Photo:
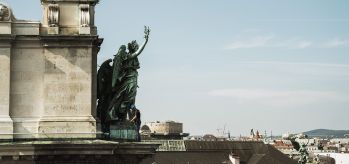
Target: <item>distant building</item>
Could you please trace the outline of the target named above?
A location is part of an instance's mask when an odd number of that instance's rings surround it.
[[[304,138],[302,139],[298,138],[295,140],[301,144],[312,145],[316,145],[317,143],[317,139],[311,138],[312,139]]]
[[[345,144],[349,144],[349,138],[333,138],[335,139],[331,139],[330,142],[333,143]]]
[[[183,137],[185,137],[189,136],[189,133],[183,133],[183,124],[178,122],[172,121],[167,121],[163,122],[158,121],[154,122],[151,122],[147,123],[141,127],[141,133],[142,139],[150,140],[154,140],[173,139],[183,139]]]
[[[203,136],[199,135],[193,135],[195,136],[190,136],[186,137],[185,141],[186,140],[193,140],[202,141],[203,140]]]
[[[223,136],[216,136],[211,134],[207,134],[203,136],[201,140],[204,141],[226,141],[230,140],[230,138]]]
[[[254,133],[254,129],[251,129],[250,136],[249,140],[256,141],[258,141],[264,138],[264,137],[266,137],[261,134],[260,133],[258,130],[255,132]]]
[[[291,141],[289,140],[274,140],[274,142],[270,144],[273,146],[277,149],[285,154],[290,155],[288,156],[292,155],[297,154],[299,153],[294,149],[294,146],[293,146]]]
[[[294,149],[292,144],[291,141],[287,140],[275,140],[273,144],[272,145],[276,148],[280,150],[292,150]]]
[[[205,134],[207,135],[204,135],[202,139],[204,140],[202,141],[217,141],[217,137],[213,136],[215,135],[209,134]]]
[[[182,133],[183,131],[183,124],[178,122],[173,121],[169,121],[163,122],[158,121],[154,122],[150,122],[145,124],[151,129],[149,130],[153,133],[162,134],[175,134]]]

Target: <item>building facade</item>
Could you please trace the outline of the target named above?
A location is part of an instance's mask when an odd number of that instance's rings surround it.
[[[43,20],[39,22],[17,20],[8,6],[1,4],[0,23],[0,139],[5,139],[70,138],[96,138],[96,122],[95,117],[96,83],[97,55],[102,39],[98,38],[97,29],[94,23],[94,9],[99,0],[41,0],[43,11]]]
[[[154,122],[150,122],[145,124],[150,128],[151,133],[168,134],[179,133],[183,133],[183,124],[178,122],[173,121],[169,121],[163,122],[158,121]]]
[[[141,136],[143,140],[169,140],[167,139],[174,140],[178,140],[188,136],[190,134],[188,133],[183,133],[183,123],[173,121],[169,121],[163,122],[158,121],[154,122],[149,122],[142,126],[141,131]]]

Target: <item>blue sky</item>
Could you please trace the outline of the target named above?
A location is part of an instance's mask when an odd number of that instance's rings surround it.
[[[282,1],[276,0],[252,1],[223,0],[219,1],[199,0],[185,0],[167,1],[159,0],[137,1],[101,0],[96,9],[96,22],[100,37],[105,38],[98,60],[99,64],[114,55],[120,45],[136,39],[140,42],[143,38],[143,25],[149,25],[152,29],[150,42],[140,57],[141,64],[137,105],[142,110],[143,122],[159,120],[173,120],[183,122],[185,131],[194,134],[217,133],[217,129],[225,127],[234,135],[247,135],[252,128],[277,134],[288,132],[299,132],[317,128],[348,129],[349,84],[349,1],[343,0],[330,1],[326,0],[294,0]],[[22,19],[41,20],[42,12],[39,0],[6,0],[11,5],[17,18]]]

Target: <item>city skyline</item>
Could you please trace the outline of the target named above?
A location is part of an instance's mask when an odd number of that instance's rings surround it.
[[[320,128],[335,129],[348,129],[349,120],[345,118],[349,113],[346,108],[349,104],[349,58],[347,54],[349,47],[349,20],[348,1],[286,1],[280,2],[275,0],[246,2],[240,1],[186,1],[166,2],[155,0],[145,2],[129,1],[110,1],[102,0],[96,8],[96,23],[100,37],[105,39],[98,57],[98,64],[113,56],[121,44],[126,44],[135,38],[140,44],[143,40],[143,24],[152,27],[149,45],[140,57],[141,64],[137,102],[137,106],[142,112],[143,122],[162,120],[171,120],[183,122],[185,131],[194,134],[216,133],[216,129],[225,127],[234,135],[248,135],[251,128],[278,134],[289,132],[294,133]],[[30,19],[41,20],[40,0],[8,0],[4,1],[11,6],[17,19]]]

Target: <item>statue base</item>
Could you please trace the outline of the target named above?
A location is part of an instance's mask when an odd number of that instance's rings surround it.
[[[110,129],[109,138],[110,140],[125,141],[137,141],[138,134],[136,130],[136,126],[132,123],[127,121],[128,122],[112,122],[110,125]]]
[[[0,115],[0,141],[5,140],[12,140],[13,138],[13,123],[11,118],[9,117],[1,117]]]
[[[147,158],[152,158],[159,145],[158,144],[144,143],[121,143],[112,141],[98,140],[68,140],[64,141],[37,141],[15,142],[0,142],[0,164],[33,164],[35,163],[40,164],[137,164]]]

